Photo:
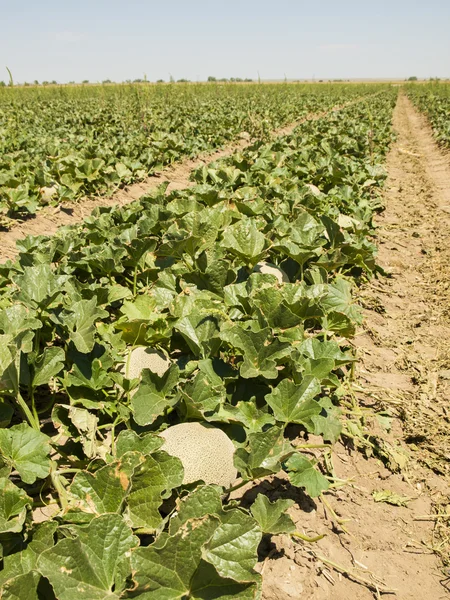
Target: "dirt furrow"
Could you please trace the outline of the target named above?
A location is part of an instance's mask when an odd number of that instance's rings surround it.
[[[450,162],[437,146],[427,123],[404,95],[400,95],[395,121],[398,138],[388,160],[389,177],[386,188],[386,210],[378,220],[379,262],[392,276],[368,287],[365,298],[368,308],[364,334],[357,339],[364,356],[362,377],[383,395],[389,396],[394,405],[403,412],[406,439],[414,443],[420,461],[430,463],[437,472],[450,474],[450,453],[449,416],[447,411],[450,388],[450,243]]]
[[[144,181],[136,183],[118,190],[110,196],[84,198],[77,202],[65,202],[56,207],[47,207],[43,209],[34,216],[22,221],[16,221],[8,231],[0,231],[0,263],[18,256],[16,241],[20,240],[29,235],[48,235],[54,233],[59,227],[80,222],[91,213],[94,208],[128,204],[153,190],[163,183],[169,183],[168,190],[181,189],[194,185],[189,178],[192,171],[197,168],[212,161],[229,156],[234,153],[244,149],[252,143],[246,137],[224,148],[211,153],[205,153],[194,159],[186,159],[181,162],[167,167],[162,172],[148,177]],[[297,121],[272,132],[273,137],[288,135],[298,126],[305,122],[319,119],[333,112],[341,110],[365,99],[361,97],[328,110],[317,113],[312,113]]]
[[[358,370],[355,388],[361,410],[386,411],[380,420],[367,416],[367,429],[379,442],[364,447],[356,432],[355,446],[362,446],[363,452],[338,443],[332,456],[336,475],[345,485],[326,495],[327,505],[318,500],[313,502],[301,493],[286,488],[283,482],[264,482],[265,491],[271,499],[291,496],[298,503],[291,510],[299,531],[308,535],[323,534],[327,537],[314,544],[298,544],[284,535],[273,539],[273,546],[264,565],[264,600],[283,600],[303,597],[313,600],[367,600],[383,597],[394,597],[400,600],[448,599],[447,574],[441,559],[448,565],[450,560],[446,511],[450,511],[449,484],[450,444],[448,402],[450,387],[450,280],[448,267],[450,259],[450,216],[445,209],[450,188],[450,169],[445,157],[437,147],[427,124],[401,92],[392,120],[397,137],[387,158],[388,178],[385,189],[386,211],[377,218],[378,263],[392,275],[374,280],[362,288],[360,300],[364,307],[365,323],[355,340],[361,360]],[[394,500],[405,505],[397,506],[374,500],[382,492],[395,493]],[[346,570],[347,574],[339,575],[332,562]]]
[[[437,145],[428,122],[401,92],[394,116],[394,128],[398,137],[387,160],[388,177],[385,194],[386,211],[377,219],[379,248],[378,263],[392,276],[372,282],[363,292],[361,299],[365,307],[365,325],[356,340],[361,356],[359,374],[362,390],[359,394],[361,403],[385,409],[394,417],[392,439],[394,446],[407,452],[408,460],[403,475],[411,490],[405,494],[417,498],[408,505],[417,518],[416,504],[428,505],[433,513],[445,513],[450,505],[450,417],[448,400],[450,395],[450,216],[450,161]],[[447,597],[446,577],[426,552],[436,551],[448,566],[450,560],[449,531],[447,517],[430,519],[431,530],[421,538],[417,538],[417,522],[411,522],[411,513],[406,527],[416,532],[409,542],[409,551],[416,551],[413,568],[407,547],[401,549],[398,578],[402,580],[402,566],[412,574],[399,598],[413,598],[414,581],[421,581],[423,594],[415,597]],[[396,584],[394,573],[391,583],[395,588]],[[377,523],[369,523],[377,532]],[[421,516],[430,513],[426,509]]]

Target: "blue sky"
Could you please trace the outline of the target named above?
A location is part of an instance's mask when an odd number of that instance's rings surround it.
[[[15,81],[54,80],[60,82],[88,80],[101,81],[108,78],[117,81],[146,77],[152,81],[172,77],[204,80],[209,74],[218,77],[246,77],[266,79],[299,78],[403,78],[413,75],[420,77],[450,77],[450,0],[358,0],[306,0],[226,0],[172,0],[168,2],[128,0],[0,0],[0,79],[8,80],[5,66],[11,68]]]

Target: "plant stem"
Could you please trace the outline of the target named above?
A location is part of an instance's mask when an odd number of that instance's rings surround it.
[[[82,472],[83,470],[84,469],[72,468],[65,468],[63,469],[59,469],[54,472],[55,474],[60,475],[60,474],[75,473]]]
[[[234,491],[243,487],[247,484],[253,481],[255,481],[251,479],[247,480],[244,480],[238,484],[235,485],[231,487],[224,491],[224,495],[226,495]]]
[[[34,393],[34,389],[31,385],[29,391],[29,393],[30,401],[31,399],[32,413],[36,423],[39,425],[39,418],[35,403]]]
[[[36,414],[36,418],[30,410],[27,404],[18,390],[17,395],[17,401],[23,412],[31,427],[37,431],[41,431],[40,430],[39,420]]]
[[[136,265],[134,270],[133,283],[133,294],[134,298],[136,296],[137,288],[137,280],[138,270],[138,266]]]
[[[441,519],[450,519],[450,514],[442,513],[441,514],[429,515],[423,515],[415,517],[414,517],[413,521],[435,521]]]
[[[298,449],[298,448],[303,449],[310,449],[327,448],[331,448],[333,447],[329,444],[298,444],[300,445],[295,445],[295,448]]]
[[[331,506],[325,499],[323,493],[322,495],[321,493],[320,498],[324,504],[331,514],[332,518],[341,528],[345,533],[349,534],[349,531],[344,527],[344,523],[346,523],[350,521],[350,519],[340,519],[335,512]]]
[[[68,503],[67,494],[66,490],[60,479],[60,474],[55,468],[57,463],[51,462],[51,470],[50,474],[53,485],[58,495],[59,500],[61,508],[64,510],[68,507]]]
[[[295,533],[290,533],[291,537],[295,537],[300,538],[300,539],[309,543],[314,543],[324,538],[326,534],[321,534],[314,537],[309,537],[305,535],[298,532],[293,532]]]

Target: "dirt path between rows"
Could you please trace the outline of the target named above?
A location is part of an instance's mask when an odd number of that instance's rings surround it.
[[[192,171],[197,168],[212,161],[229,156],[247,147],[252,143],[245,134],[245,139],[240,139],[227,147],[210,153],[204,153],[194,159],[187,159],[166,168],[160,173],[148,177],[143,181],[120,189],[110,196],[85,198],[77,202],[66,202],[56,207],[47,207],[43,209],[34,216],[22,222],[18,221],[14,223],[8,231],[0,231],[0,263],[18,256],[16,241],[23,239],[28,235],[48,235],[54,233],[60,226],[79,223],[91,213],[94,208],[117,205],[122,206],[140,198],[144,194],[148,193],[163,183],[169,183],[167,192],[177,189],[182,189],[194,185],[189,178]],[[298,126],[302,123],[322,118],[328,114],[340,110],[363,100],[364,96],[325,111],[309,114],[305,117],[287,126],[278,129],[271,132],[273,137],[288,135]]]
[[[360,374],[376,391],[389,396],[391,404],[403,417],[406,439],[417,448],[417,457],[440,474],[450,475],[450,434],[449,430],[450,363],[450,161],[437,147],[427,120],[413,106],[406,96],[400,95],[395,121],[399,136],[388,162],[389,177],[386,187],[386,210],[378,221],[379,262],[393,277],[378,281],[369,286],[366,301],[371,310],[367,313],[365,334],[357,339],[364,355],[364,364],[367,371]]]
[[[450,580],[449,530],[450,504],[450,432],[449,428],[450,358],[450,163],[437,147],[426,119],[417,112],[401,91],[392,122],[398,137],[387,158],[388,179],[384,191],[386,211],[377,218],[378,263],[393,277],[373,280],[361,290],[360,300],[364,307],[365,323],[355,340],[360,358],[355,388],[360,410],[386,410],[386,420],[368,419],[368,430],[383,440],[377,449],[367,445],[365,451],[375,455],[366,459],[362,452],[337,443],[333,455],[335,475],[348,483],[325,495],[327,506],[320,500],[313,502],[300,492],[294,492],[282,482],[263,483],[269,498],[293,497],[298,504],[290,510],[299,531],[308,535],[325,534],[325,538],[314,544],[295,543],[287,535],[275,538],[264,563],[264,600],[288,600],[303,597],[309,600],[367,600],[384,597],[402,600],[436,600],[449,598]],[[405,507],[374,501],[373,492],[390,491],[405,499]],[[352,574],[353,581],[335,567],[334,563]],[[386,461],[392,469],[397,467],[397,474],[386,468]],[[384,462],[374,456],[384,455]]]

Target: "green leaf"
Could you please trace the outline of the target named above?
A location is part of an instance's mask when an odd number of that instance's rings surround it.
[[[221,577],[213,566],[205,561],[201,560],[197,569],[192,577],[190,589],[190,597],[194,600],[259,600],[261,597],[261,592],[260,585],[261,581],[260,576],[256,576],[257,583],[238,583],[234,580]]]
[[[271,338],[270,329],[266,328],[256,332],[244,329],[240,325],[236,325],[229,329],[221,332],[221,338],[235,348],[239,350],[244,359],[240,367],[240,373],[243,378],[251,378],[262,376],[268,379],[277,379],[278,373],[276,361],[290,354],[291,350],[290,344],[281,342],[277,339]]]
[[[178,319],[175,325],[175,329],[183,336],[192,352],[197,356],[205,358],[208,356],[214,356],[220,348],[221,341],[218,336],[220,329],[220,321],[218,316],[214,314],[209,314],[206,308],[204,313],[194,313],[182,318]]]
[[[25,331],[40,329],[43,325],[42,321],[36,318],[36,312],[29,307],[22,304],[15,304],[6,308],[0,312],[0,329],[6,334],[10,334],[14,336]]]
[[[196,261],[196,265],[197,269],[191,273],[185,274],[184,278],[186,282],[196,284],[199,289],[206,289],[218,295],[222,296],[224,287],[229,283],[231,264],[227,261],[220,258],[220,248],[216,245],[216,252],[211,251],[203,252]]]
[[[348,281],[342,278],[337,278],[336,281],[328,286],[328,292],[326,297],[321,300],[321,306],[325,308],[327,312],[333,312],[342,313],[353,321],[358,324],[361,322],[361,314],[359,309],[352,297],[352,284]]]
[[[316,256],[319,252],[319,248],[304,247],[298,244],[287,238],[284,238],[278,243],[274,245],[274,249],[283,254],[287,255],[299,264],[302,265],[310,258]]]
[[[19,387],[18,363],[20,362],[20,356],[10,334],[0,334],[0,388],[17,392]]]
[[[321,390],[320,384],[314,377],[306,376],[299,386],[286,379],[282,380],[276,388],[269,394],[265,396],[265,400],[272,409],[276,420],[285,423],[298,423],[304,425],[308,430],[312,430],[311,416],[320,414],[322,409],[319,403],[313,399],[320,394]]]
[[[250,400],[237,402],[236,406],[227,403],[220,407],[217,413],[205,417],[206,420],[211,421],[238,422],[242,424],[246,429],[250,433],[260,432],[267,425],[274,425],[275,421],[274,417],[264,410],[257,408],[256,404]]]
[[[260,493],[251,507],[251,513],[258,523],[263,533],[272,534],[291,533],[295,531],[296,527],[291,518],[287,513],[287,509],[294,505],[294,501],[289,499],[279,499],[272,503],[265,495]]]
[[[174,401],[174,396],[172,392],[178,382],[179,376],[179,370],[176,365],[172,365],[162,377],[152,372],[148,369],[144,369],[142,373],[142,380],[136,393],[132,396],[131,405],[136,423],[142,426],[149,425],[169,407],[173,405]]]
[[[132,555],[132,567],[137,586],[135,595],[143,600],[180,600],[188,594],[191,586],[191,581],[200,564],[202,547],[211,537],[220,522],[216,517],[207,516],[203,518],[186,522],[173,537],[166,537],[163,545],[158,542],[149,546],[138,548]]]
[[[34,365],[34,374],[32,382],[33,386],[35,387],[48,384],[51,378],[59,374],[64,366],[65,356],[64,350],[62,348],[54,347],[50,347],[45,349],[43,353],[36,361]]]
[[[132,176],[132,172],[130,171],[126,165],[121,162],[117,162],[115,166],[116,171],[118,175],[121,180],[128,180]]]
[[[281,464],[295,451],[289,441],[285,439],[283,434],[284,428],[276,427],[272,427],[266,431],[254,433],[248,435],[248,444],[246,448],[238,448],[235,452],[234,462],[236,467],[241,474],[253,479],[265,476],[272,473],[278,473],[281,469]]]
[[[356,358],[347,353],[342,352],[339,346],[336,342],[328,340],[329,341],[323,341],[316,338],[307,338],[301,345],[300,350],[304,355],[314,360],[325,359],[330,359],[337,365],[342,365],[354,361]]]
[[[32,499],[22,490],[16,486],[8,478],[0,478],[0,488],[2,492],[0,495],[0,534],[8,532],[20,532],[26,519],[27,509],[32,503]]]
[[[199,361],[199,370],[193,380],[181,388],[181,397],[183,398],[185,411],[184,415],[185,419],[200,419],[205,418],[205,414],[213,411],[226,400],[226,390],[223,379],[215,372],[213,362],[209,359]]]
[[[79,387],[87,387],[95,391],[104,389],[112,385],[112,380],[108,371],[113,366],[114,361],[105,347],[96,344],[93,350],[90,354],[84,354],[75,350],[70,352],[69,358],[74,362],[73,366],[70,372],[65,371],[64,379],[64,383],[66,387],[74,386]]]
[[[14,414],[14,410],[13,406],[6,401],[0,398],[0,428],[5,428],[9,425]]]
[[[222,577],[232,579],[241,582],[249,582],[258,580],[258,576],[253,569],[257,561],[257,549],[263,533],[254,519],[237,509],[224,513],[221,517],[221,522],[204,548],[202,554],[203,559],[211,563]]]
[[[23,483],[32,484],[38,479],[47,477],[50,471],[49,451],[50,451],[48,436],[36,431],[24,423],[14,426],[8,429],[0,429],[0,453],[6,462],[10,464],[18,471]]]
[[[11,553],[3,557],[3,569],[0,573],[0,586],[9,580],[20,575],[25,575],[36,568],[38,558],[42,552],[54,546],[54,537],[57,527],[57,523],[52,520],[32,526],[28,526],[27,535],[27,544],[24,550]],[[20,548],[26,543],[21,541]]]
[[[83,471],[76,474],[68,490],[71,507],[96,516],[99,516],[105,513],[118,513],[121,509],[129,487],[130,482],[128,477],[125,472],[120,469],[120,463],[113,463],[101,468],[93,474],[86,471]]]
[[[124,430],[119,433],[116,442],[116,454],[117,458],[121,458],[126,452],[138,452],[144,455],[153,453],[163,445],[164,441],[162,438],[152,433],[144,434],[140,436],[132,430]]]
[[[219,516],[222,512],[222,503],[221,499],[223,492],[222,487],[211,485],[204,485],[197,488],[181,500],[177,499],[176,511],[169,521],[169,531],[170,535],[174,535],[186,522],[195,519],[199,519],[207,515],[214,515]]]
[[[184,477],[184,470],[181,462],[178,458],[170,456],[165,451],[159,451],[146,457],[143,462],[135,468],[131,481],[131,488],[126,500],[127,504],[126,516],[128,520],[134,528],[138,528],[147,533],[154,533],[160,526],[163,520],[159,510],[163,500],[171,496],[171,490],[181,485]]]
[[[298,325],[302,319],[288,308],[284,300],[283,290],[279,290],[273,287],[259,290],[255,295],[253,300],[254,304],[258,307],[267,323],[270,327],[286,329]]]
[[[316,497],[328,489],[330,485],[328,480],[315,468],[315,463],[309,460],[297,452],[286,461],[286,467],[289,479],[294,486],[299,487],[304,487],[309,495],[312,497]]]
[[[321,325],[324,331],[328,331],[343,337],[352,338],[355,334],[356,329],[354,320],[346,315],[342,313],[334,311],[330,311],[320,318]]]
[[[132,292],[129,288],[116,284],[108,288],[107,293],[107,304],[111,304],[118,301],[128,297],[132,296]]]
[[[135,299],[125,301],[120,310],[121,314],[129,321],[152,322],[161,317],[156,310],[157,306],[156,300],[152,297],[146,294],[137,296]]]
[[[16,275],[13,279],[18,287],[17,299],[32,307],[44,307],[49,305],[61,291],[61,283],[68,278],[64,276],[56,277],[52,270],[51,265],[47,263],[43,263],[36,266],[26,267],[24,269],[23,275]]]
[[[41,578],[41,575],[35,571],[31,571],[25,574],[18,575],[10,579],[1,587],[0,592],[2,600],[39,600],[40,597],[38,596],[37,587]]]
[[[320,382],[324,383],[324,385],[330,385],[334,382],[337,387],[339,384],[339,379],[335,379],[331,372],[335,367],[335,362],[331,359],[323,358],[325,359],[306,359],[304,363],[304,374],[316,378]]]
[[[146,345],[149,343],[170,338],[172,330],[172,325],[167,319],[166,315],[160,312],[160,308],[158,305],[158,297],[147,294],[138,296],[133,300],[125,301],[121,309],[122,316],[115,323],[115,327],[121,331],[123,339],[128,343],[133,345],[140,344]],[[168,305],[173,295],[170,293]]]
[[[69,332],[69,337],[73,342],[77,350],[82,353],[87,354],[93,350],[95,342],[95,335],[96,331],[95,322],[100,319],[108,316],[108,312],[98,307],[96,297],[93,297],[89,300],[80,300],[71,304],[70,309],[63,311],[59,317],[59,321]]]
[[[76,600],[83,597],[92,600],[117,600],[126,586],[126,579],[131,570],[130,565],[131,549],[138,545],[138,541],[120,515],[106,514],[92,520],[87,526],[75,528],[77,536],[73,539],[63,539],[52,548],[43,552],[38,559],[38,570],[50,581],[58,600]]]
[[[89,181],[95,180],[98,176],[99,171],[105,164],[103,160],[99,158],[95,158],[93,159],[86,159],[81,166],[75,168],[75,172],[78,179]]]
[[[313,433],[316,435],[321,435],[327,441],[334,443],[339,439],[342,431],[342,424],[340,419],[341,411],[338,407],[334,406],[330,398],[328,397],[323,397],[320,401],[320,405],[322,408],[322,413],[319,415],[315,415],[310,418],[313,425]]]
[[[255,264],[263,254],[265,243],[265,235],[259,231],[253,219],[249,218],[244,218],[237,223],[226,228],[223,234],[223,238],[220,244],[250,264]]]
[[[219,518],[208,515],[201,518],[196,518],[186,521],[173,536],[162,536],[153,544],[147,547],[138,548],[132,555],[132,566],[137,586],[134,595],[142,600],[180,600],[188,597],[194,600],[256,600],[258,588],[253,582],[255,579],[259,584],[260,577],[251,570],[257,559],[250,549],[256,541],[251,539],[251,531],[247,523],[247,531],[241,530],[242,537],[237,533],[235,525],[231,524],[228,531],[229,539],[234,535],[236,540],[243,543],[240,553],[250,567],[250,574],[254,579],[249,583],[241,584],[231,579],[220,576],[212,564],[202,559],[202,554],[206,552],[207,545],[220,525]],[[214,546],[214,550],[226,552],[224,546]],[[224,542],[224,533],[222,529],[220,537]],[[212,558],[216,561],[216,556],[211,549]],[[224,560],[224,569],[228,564],[227,558]],[[256,529],[256,523],[247,516]],[[234,509],[233,513],[241,512]],[[247,572],[243,569],[246,576]]]

